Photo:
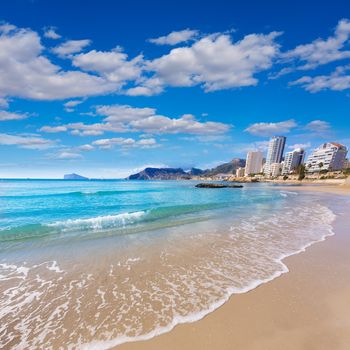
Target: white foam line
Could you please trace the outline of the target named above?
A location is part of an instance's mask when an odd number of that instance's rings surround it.
[[[225,296],[217,302],[210,305],[208,309],[195,313],[190,314],[186,316],[178,316],[174,317],[171,323],[167,326],[156,329],[146,334],[133,337],[123,336],[107,341],[95,341],[79,345],[79,348],[86,350],[94,350],[109,349],[128,342],[145,341],[166,333],[174,329],[176,325],[187,323],[192,323],[200,320],[220,307],[228,301],[232,295],[246,293],[281,276],[285,273],[289,272],[287,265],[283,263],[283,259],[295,255],[305,251],[309,247],[316,243],[324,241],[327,237],[335,235],[334,231],[330,227],[329,233],[324,235],[318,240],[306,244],[296,251],[291,253],[283,254],[278,258],[273,261],[281,265],[281,270],[276,272],[266,279],[260,280],[259,279],[252,282],[244,288],[239,289],[237,288],[229,288]],[[335,220],[336,216],[331,210],[330,213],[330,224]],[[76,345],[67,347],[72,350]]]

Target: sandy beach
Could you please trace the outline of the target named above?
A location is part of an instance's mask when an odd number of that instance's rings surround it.
[[[132,350],[181,349],[227,349],[278,350],[283,349],[348,350],[350,342],[350,256],[349,252],[350,242],[349,218],[344,211],[334,224],[335,235],[308,248],[305,252],[286,258],[283,262],[290,268],[288,273],[245,294],[235,295],[221,307],[198,322],[180,325],[170,332],[146,341],[123,344],[118,349]],[[350,195],[350,188],[346,186],[329,186],[297,186],[292,190],[320,191],[337,195]]]

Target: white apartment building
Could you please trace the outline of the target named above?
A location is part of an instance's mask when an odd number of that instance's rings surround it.
[[[280,176],[283,168],[283,164],[281,163],[272,163],[270,166],[270,176],[274,178],[275,177],[276,177]]]
[[[248,176],[252,174],[256,174],[261,172],[262,171],[263,153],[259,151],[251,151],[247,153],[245,171],[245,176]]]
[[[294,150],[286,153],[283,166],[282,173],[283,175],[287,175],[292,173],[296,170],[299,165],[303,164],[305,155],[305,150],[301,148],[298,148]]]
[[[340,170],[342,169],[346,158],[347,152],[347,148],[343,145],[333,142],[329,142],[323,144],[319,147],[314,150],[308,158],[306,165],[306,170],[309,172],[318,172],[322,170],[330,170],[328,171]]]
[[[282,136],[275,136],[270,139],[268,149],[265,166],[264,167],[264,174],[269,175],[271,174],[271,170],[270,168],[272,164],[277,163],[281,163],[285,145],[286,141],[286,137]]]
[[[245,168],[240,167],[236,169],[236,177],[244,177],[245,172]]]

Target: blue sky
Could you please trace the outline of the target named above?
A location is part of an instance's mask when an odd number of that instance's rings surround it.
[[[92,177],[123,177],[146,166],[197,167],[208,168],[236,157],[245,157],[247,150],[264,149],[270,136],[280,134],[287,136],[287,150],[302,145],[309,151],[324,141],[338,141],[350,147],[349,122],[350,86],[350,5],[345,1],[252,1],[178,1],[170,3],[163,1],[13,1],[1,1],[0,11],[0,177],[62,177],[64,173],[75,172]]]

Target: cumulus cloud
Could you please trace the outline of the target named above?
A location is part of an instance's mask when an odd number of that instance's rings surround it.
[[[73,100],[69,101],[68,100],[65,104],[64,102],[64,108],[66,112],[74,112],[74,107],[75,107],[80,104],[83,103],[83,100]]]
[[[54,146],[55,142],[51,140],[45,139],[39,136],[33,135],[13,135],[4,133],[0,133],[0,145],[13,145],[21,148],[41,150],[50,148]]]
[[[319,38],[308,44],[300,45],[293,49],[281,55],[285,60],[297,60],[304,64],[297,68],[301,69],[311,69],[324,64],[335,61],[348,58],[350,57],[350,50],[343,50],[349,41],[350,31],[350,21],[347,19],[341,19],[338,23],[335,29],[334,35],[324,39]]]
[[[316,120],[309,122],[305,127],[305,129],[313,132],[320,133],[329,131],[331,129],[331,125],[328,122],[320,120]]]
[[[122,133],[127,132],[143,132],[151,134],[173,134],[182,133],[202,135],[215,134],[223,134],[229,130],[230,125],[218,122],[212,122],[208,121],[204,122],[198,121],[192,114],[185,114],[178,118],[172,118],[158,114],[156,109],[147,107],[143,108],[139,108],[126,105],[104,105],[96,107],[96,115],[104,117],[101,123],[87,124],[81,122],[75,123],[71,123],[59,126],[43,126],[40,131],[51,133],[56,132],[64,132],[70,130],[71,134],[81,136],[96,136],[101,135],[106,132]]]
[[[79,153],[71,152],[67,151],[63,151],[57,155],[57,158],[60,159],[78,159],[82,158],[82,155]]]
[[[0,121],[1,121],[20,120],[25,119],[29,117],[29,115],[25,113],[23,114],[11,112],[5,111],[1,111],[0,109]]]
[[[28,29],[14,29],[10,31],[2,32],[0,36],[0,96],[3,98],[10,96],[41,100],[51,100],[102,94],[116,90],[116,84],[112,83],[101,77],[89,74],[79,71],[64,71],[59,66],[55,65],[47,58],[43,54],[44,47],[41,45],[40,38],[37,33]]]
[[[193,39],[198,36],[198,31],[196,30],[186,29],[184,30],[178,31],[174,31],[165,36],[163,36],[156,38],[149,39],[148,41],[155,44],[160,45],[176,45],[183,42],[186,42]]]
[[[314,93],[325,90],[341,91],[346,90],[350,88],[350,75],[346,74],[346,72],[350,67],[338,67],[335,71],[329,75],[323,75],[311,77],[312,76],[304,76],[297,80],[289,83],[290,86],[299,85],[303,87],[307,91]]]
[[[291,129],[297,126],[297,123],[293,120],[286,120],[288,121],[284,121],[275,123],[270,123],[262,122],[253,124],[244,130],[248,132],[253,135],[258,136],[267,137],[275,135],[283,134],[288,133],[292,130]]]
[[[186,114],[178,118],[169,118],[169,117],[157,114],[155,108],[137,108],[126,105],[113,105],[111,106],[99,106],[96,110],[98,114],[106,116],[105,121],[109,122],[113,125],[117,123],[117,125],[123,124],[131,131],[137,131],[149,133],[163,134],[187,133],[192,134],[203,134],[224,133],[231,127],[226,124],[215,122],[199,122],[192,114]]]
[[[49,133],[65,132],[69,129],[65,126],[43,126],[43,127],[39,129],[39,131]]]
[[[72,62],[74,66],[78,67],[85,71],[98,73],[102,77],[111,82],[117,83],[119,88],[127,81],[136,80],[141,76],[143,64],[143,56],[140,55],[128,61],[128,55],[124,53],[120,47],[118,47],[111,51],[99,51],[93,50],[86,53],[75,55]]]
[[[155,74],[151,79],[151,84],[146,80],[142,86],[152,91],[152,87],[158,89],[163,85],[167,85],[181,87],[201,85],[206,92],[230,88],[256,85],[258,81],[254,74],[270,68],[279,51],[279,46],[275,41],[276,37],[281,34],[273,31],[269,34],[251,34],[246,36],[241,40],[236,42],[232,42],[231,37],[225,34],[211,35],[202,38],[194,43],[190,46],[172,49],[169,53],[148,63],[147,69]]]
[[[120,137],[116,138],[102,139],[97,140],[92,143],[93,145],[98,147],[101,149],[110,149],[114,147],[115,146],[119,146],[125,148],[137,147],[142,148],[154,148],[159,146],[154,138],[136,140],[132,138],[125,138]]]
[[[309,148],[311,147],[311,143],[309,142],[305,143],[299,143],[288,146],[289,149],[294,150],[299,148],[304,149],[304,150]]]
[[[68,58],[76,69],[72,70],[64,70],[44,55],[45,50],[37,33],[29,29],[24,29],[7,24],[0,26],[0,98],[12,97],[10,96],[42,100],[52,100],[92,96],[115,92],[132,96],[149,96],[160,93],[168,86],[177,86],[182,87],[199,85],[208,91],[256,85],[258,81],[255,74],[270,68],[279,51],[279,45],[274,41],[280,33],[274,32],[267,34],[253,34],[245,36],[242,40],[233,42],[229,34],[214,34],[199,38],[196,31],[188,30],[174,32],[158,41],[179,42],[180,38],[186,41],[190,38],[195,42],[171,50],[167,54],[149,61],[141,55],[131,58],[119,47],[106,51],[91,50],[87,52],[81,53],[84,48],[91,44],[90,40],[69,40],[51,49],[51,51],[64,58]],[[54,38],[58,35],[53,28],[48,28],[43,36]]]
[[[78,146],[77,149],[80,151],[90,151],[94,150],[94,147],[93,146],[89,144],[85,144],[85,145]]]
[[[56,32],[56,28],[52,27],[46,27],[48,28],[44,28],[44,37],[47,38],[51,39],[56,40],[62,37],[60,36],[62,35],[60,35]]]
[[[87,39],[82,39],[84,40],[69,40],[56,47],[52,49],[53,52],[62,57],[64,57],[77,53],[81,52],[85,47],[90,45],[91,41]]]

